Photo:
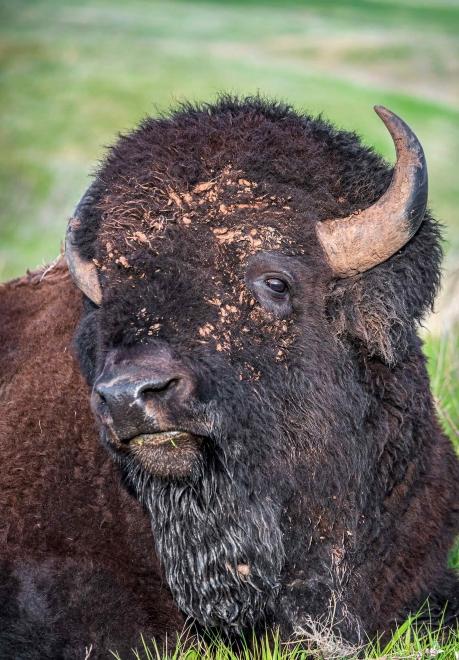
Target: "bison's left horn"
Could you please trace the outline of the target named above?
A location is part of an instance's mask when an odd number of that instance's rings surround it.
[[[403,120],[382,106],[375,106],[375,110],[386,126],[394,141],[397,158],[391,182],[387,190],[377,202],[365,210],[341,219],[337,218],[319,222],[316,231],[327,258],[336,276],[342,278],[363,272],[385,261],[406,244],[414,235],[421,225],[426,209],[428,189],[427,167],[423,150],[419,140]]]
[[[93,202],[93,198],[91,189],[90,187],[77,206],[73,216],[69,221],[66,234],[65,245],[65,256],[72,279],[82,292],[97,305],[101,305],[102,295],[96,267],[93,262],[82,257],[74,240],[74,232],[79,226],[81,222],[81,217],[86,206]]]

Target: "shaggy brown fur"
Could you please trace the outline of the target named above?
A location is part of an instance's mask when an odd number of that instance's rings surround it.
[[[89,391],[72,356],[71,342],[81,307],[81,296],[70,281],[65,264],[62,260],[48,273],[39,272],[0,287],[0,393],[2,413],[0,420],[1,472],[0,499],[0,522],[1,556],[0,590],[2,627],[0,631],[0,657],[6,659],[85,658],[85,649],[93,645],[92,658],[107,658],[109,648],[127,652],[130,647],[139,644],[139,632],[160,638],[182,627],[183,619],[173,604],[151,547],[150,525],[139,506],[120,486],[119,475],[99,443],[88,403]]]
[[[37,285],[30,280],[3,289],[5,417],[0,438],[5,458],[0,497],[12,497],[5,516],[10,562],[6,582],[15,629],[4,644],[38,630],[43,610],[59,620],[58,632],[72,637],[60,646],[53,636],[46,642],[68,650],[76,638],[105,645],[119,634],[128,639],[147,624],[160,635],[181,623],[165,590],[158,596],[159,576],[145,522],[131,501],[119,493],[112,469],[95,445],[95,428],[88,415],[89,388],[81,382],[69,352],[70,338],[80,317],[75,343],[82,372],[91,386],[102,440],[121,467],[125,482],[148,509],[157,550],[176,603],[199,623],[232,634],[279,625],[284,638],[294,635],[309,619],[333,618],[336,630],[352,643],[386,630],[429,597],[435,616],[444,607],[451,622],[459,612],[456,576],[446,568],[447,553],[458,527],[459,463],[436,418],[416,325],[432,304],[438,285],[441,254],[438,225],[428,213],[415,237],[387,261],[362,275],[336,282],[315,237],[315,222],[366,208],[382,195],[390,180],[390,168],[354,136],[284,106],[255,99],[222,98],[215,106],[186,107],[167,118],[147,121],[111,149],[80,212],[75,245],[97,267],[103,295],[100,308],[85,299],[84,306],[59,268]],[[102,385],[155,373],[161,363],[180,371],[171,393],[149,387],[118,413],[102,397]],[[175,429],[187,433],[188,448],[137,445],[135,440]],[[62,603],[76,595],[88,583],[94,616],[76,602],[63,625]],[[111,591],[117,615],[109,609],[96,611],[96,588]],[[289,280],[285,298],[273,295],[266,282],[271,277]],[[189,385],[186,398],[176,395],[184,381]]]

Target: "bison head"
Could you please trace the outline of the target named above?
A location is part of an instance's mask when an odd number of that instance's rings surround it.
[[[377,484],[376,466],[390,437],[389,416],[375,404],[374,378],[368,364],[379,366],[382,381],[410,351],[419,351],[413,326],[431,302],[438,279],[439,246],[436,227],[426,214],[427,176],[422,147],[404,122],[383,108],[376,109],[395,141],[398,159],[393,173],[373,151],[362,146],[355,135],[337,131],[322,120],[298,115],[289,108],[255,99],[239,101],[225,97],[213,106],[185,107],[167,118],[149,119],[113,147],[69,223],[66,255],[75,281],[86,295],[86,308],[76,339],[82,369],[93,387],[92,402],[103,442],[121,467],[126,481],[150,512],[156,546],[177,604],[201,623],[238,631],[268,619],[293,627],[306,612],[323,613],[333,600],[350,621],[354,616],[339,569],[355,549],[355,535],[375,487],[385,488],[394,475],[387,473]]]

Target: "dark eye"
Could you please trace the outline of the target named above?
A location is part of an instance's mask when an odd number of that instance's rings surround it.
[[[296,261],[279,253],[269,253],[259,252],[251,257],[248,262],[245,277],[245,282],[259,304],[277,318],[286,318],[293,314],[297,281],[295,277],[296,267]]]
[[[279,294],[283,294],[288,290],[288,286],[286,282],[278,278],[270,278],[265,280],[265,285],[274,292]]]

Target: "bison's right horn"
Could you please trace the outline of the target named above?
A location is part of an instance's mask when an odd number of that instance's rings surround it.
[[[316,231],[329,263],[336,277],[345,278],[365,271],[385,261],[403,247],[414,235],[420,227],[426,210],[428,187],[427,167],[423,150],[420,142],[405,122],[392,112],[381,106],[375,106],[375,110],[389,130],[395,144],[397,159],[390,185],[381,198],[368,208],[344,218],[336,218],[317,223]]]
[[[93,199],[91,186],[77,205],[73,216],[69,221],[66,234],[65,245],[65,257],[68,265],[69,271],[76,286],[90,299],[97,305],[100,305],[102,300],[102,293],[99,281],[96,267],[92,261],[82,258],[75,243],[74,236],[74,232],[80,225],[83,212],[85,207],[92,203]]]

